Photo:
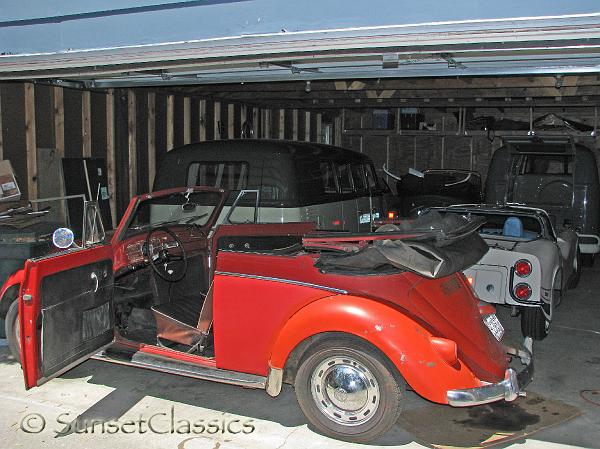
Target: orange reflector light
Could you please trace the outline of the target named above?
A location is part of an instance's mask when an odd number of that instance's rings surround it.
[[[474,281],[474,278],[470,276],[467,276],[467,280],[470,285],[473,285]]]
[[[456,343],[452,340],[439,337],[435,337],[431,336],[430,341],[432,346],[445,362],[454,367],[456,367],[458,363],[457,348]]]

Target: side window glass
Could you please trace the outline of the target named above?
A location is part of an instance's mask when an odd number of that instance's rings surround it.
[[[372,165],[368,165],[367,167],[366,165],[367,173],[367,179],[368,185],[370,190],[373,191],[377,190],[378,188],[377,178],[373,167]]]
[[[363,164],[352,164],[351,167],[353,184],[356,192],[363,194],[368,192],[368,188],[367,184],[366,173]]]
[[[352,193],[354,189],[353,188],[351,173],[350,164],[340,164],[336,163],[335,165],[336,169],[338,182],[342,193]]]
[[[232,206],[225,221],[231,223],[235,223],[239,224],[244,223],[253,223],[257,222],[257,210],[259,199],[259,192],[256,190],[245,190],[238,193],[237,197]]]
[[[327,161],[321,161],[319,165],[322,182],[323,187],[325,193],[337,193],[336,181],[334,171],[331,163]]]

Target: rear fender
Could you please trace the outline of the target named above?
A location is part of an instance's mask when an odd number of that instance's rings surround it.
[[[446,391],[452,389],[472,388],[483,384],[464,364],[459,362],[451,365],[443,359],[432,343],[432,334],[400,309],[376,300],[347,295],[336,295],[319,299],[307,305],[292,316],[283,327],[275,339],[271,348],[270,363],[271,368],[283,370],[287,360],[294,348],[305,340],[320,334],[332,332],[349,334],[365,340],[376,347],[385,354],[409,385],[419,394],[429,400],[440,403],[447,403]]]
[[[6,294],[14,288],[18,291],[23,280],[24,270],[21,269],[10,275],[0,289],[0,318],[3,318],[6,314],[10,306],[10,302],[11,296]]]

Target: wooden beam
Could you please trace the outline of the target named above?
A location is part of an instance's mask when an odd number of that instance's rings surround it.
[[[54,139],[54,146],[58,158],[62,159],[65,155],[64,118],[64,92],[62,87],[52,87],[53,115]],[[66,202],[61,200],[58,204],[58,213],[60,218],[66,223]],[[60,187],[60,192],[65,195],[64,180],[64,173],[59,177]]]
[[[191,103],[190,97],[185,97],[183,101],[183,116],[184,134],[183,139],[185,144],[189,144],[191,140],[191,114],[190,101]]]
[[[64,92],[62,87],[53,87],[52,94],[53,92],[53,106],[54,128],[54,145],[60,158],[65,156],[64,115],[64,98],[63,94]]]
[[[152,192],[154,179],[156,171],[156,99],[156,95],[153,91],[148,94],[147,123],[148,128],[147,130],[148,172],[148,192]]]
[[[166,150],[169,151],[174,147],[174,95],[167,95],[167,104],[166,123],[167,127],[166,146]]]
[[[137,194],[137,162],[136,121],[136,102],[135,91],[132,89],[128,89],[127,92],[128,120],[128,168],[129,190],[129,195],[131,197]]]
[[[334,119],[334,145],[339,146],[341,146],[342,132],[342,124],[341,126],[342,121],[340,116],[336,116]],[[388,162],[388,167],[389,165],[389,160]]]
[[[240,122],[243,129],[244,125],[244,124],[247,120],[247,106],[245,105],[241,105],[240,110]]]
[[[235,135],[235,105],[231,103],[227,105],[227,135],[228,139],[233,139]]]
[[[305,111],[305,140],[306,142],[310,142],[311,122],[311,112],[309,111]]]
[[[282,141],[285,137],[285,109],[279,109],[278,118],[279,123],[278,124],[278,138]]]
[[[2,115],[2,105],[1,92],[0,94],[0,160],[4,160],[3,140],[3,134]]]
[[[252,116],[253,136],[255,138],[259,138],[258,132],[259,130],[259,120],[260,122],[259,108],[253,106],[252,111]]]
[[[92,153],[91,126],[91,95],[90,91],[84,90],[82,93],[82,133],[83,153],[83,157],[91,157]]]
[[[35,110],[35,93],[33,83],[24,83],[25,97],[25,125],[26,143],[27,165],[27,173],[28,199],[38,199],[37,182],[37,152],[36,133]]]
[[[321,143],[322,143],[322,114],[317,112],[316,117],[316,142]]]
[[[398,89],[403,90],[432,89],[436,90],[457,89],[488,89],[542,87],[554,88],[556,84],[556,77],[552,75],[538,76],[525,76],[491,77],[487,76],[475,77],[469,77],[407,78],[390,78],[334,81],[316,80],[311,81],[311,94],[315,92],[353,92],[357,91]],[[305,81],[283,81],[275,83],[238,83],[203,85],[194,86],[190,89],[197,95],[224,95],[242,93],[262,94],[267,93],[294,93],[306,95],[305,89],[306,85]],[[600,85],[600,80],[595,73],[587,75],[568,75],[562,77],[562,87],[573,87],[596,86]]]
[[[206,141],[206,100],[202,98],[199,102],[199,141]]]
[[[215,101],[214,104],[214,129],[213,131],[215,140],[221,139],[221,104],[219,101]]]
[[[264,134],[265,138],[270,139],[271,137],[271,127],[272,111],[269,109],[265,109],[264,113],[265,113],[264,123],[263,126]]]
[[[114,230],[117,225],[116,191],[116,172],[115,149],[115,118],[114,95],[114,89],[108,89],[106,96],[106,125],[107,149],[106,153],[107,163],[107,169],[109,196],[109,201],[112,218],[112,226]]]
[[[298,109],[293,109],[292,112],[292,140],[297,141],[298,139]]]

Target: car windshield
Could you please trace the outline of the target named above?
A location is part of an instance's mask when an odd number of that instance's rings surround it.
[[[193,192],[187,191],[145,200],[140,202],[129,223],[126,236],[157,227],[169,225],[191,225],[203,227],[207,224],[221,200],[221,194],[217,192]]]

